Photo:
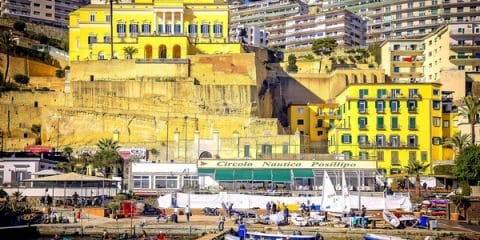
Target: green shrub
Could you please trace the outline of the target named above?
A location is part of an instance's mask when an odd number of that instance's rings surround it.
[[[13,25],[13,28],[18,31],[22,32],[25,31],[26,27],[26,23],[22,21],[18,20],[19,21],[15,21]]]
[[[57,69],[56,72],[56,77],[59,78],[64,78],[65,76],[65,71],[61,69]]]

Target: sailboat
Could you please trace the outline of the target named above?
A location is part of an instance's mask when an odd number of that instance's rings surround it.
[[[328,211],[338,211],[338,200],[337,198],[335,189],[331,180],[327,172],[328,171],[324,171],[323,183],[322,196],[321,206],[321,210]]]

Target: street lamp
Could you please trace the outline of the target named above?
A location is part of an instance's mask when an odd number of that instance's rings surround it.
[[[185,170],[184,168],[184,174],[186,171],[186,175],[188,180],[187,186],[188,196],[188,200],[187,205],[189,209],[189,212],[186,214],[190,214],[192,210],[191,204],[191,200],[190,195],[191,194],[190,189],[190,181],[191,181],[189,173],[189,169],[188,166]],[[189,238],[191,235],[191,229],[190,216],[187,216],[187,220],[189,229]],[[185,184],[185,180],[184,178],[184,182]]]

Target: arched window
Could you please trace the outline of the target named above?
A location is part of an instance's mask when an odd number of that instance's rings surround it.
[[[174,45],[173,48],[173,53],[172,57],[175,58],[181,58],[181,47],[178,45]]]
[[[166,46],[162,44],[163,45],[160,45],[158,49],[159,53],[159,58],[163,58],[163,59],[167,58],[167,50]]]
[[[144,54],[145,58],[150,59],[152,58],[152,46],[150,45],[146,45],[144,48]]]
[[[373,74],[372,79],[373,77],[373,83],[377,83],[378,79],[377,81],[377,75]]]
[[[357,75],[353,75],[354,81],[354,83],[358,83],[358,80]]]
[[[105,60],[105,55],[103,51],[100,51],[98,54],[98,60]]]
[[[212,159],[213,157],[213,156],[210,152],[206,151],[205,151],[201,153],[199,157],[199,159]]]

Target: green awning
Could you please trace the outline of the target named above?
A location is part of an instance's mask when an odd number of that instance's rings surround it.
[[[201,175],[208,175],[213,174],[215,173],[215,169],[198,169],[198,174]]]
[[[314,178],[313,171],[310,169],[294,169],[293,172],[294,178]]]
[[[233,181],[234,179],[234,171],[232,170],[218,170],[218,168],[215,172],[215,180],[220,181]]]
[[[252,170],[242,169],[237,169],[239,170],[235,170],[234,175],[234,179],[237,181],[245,180],[249,180],[249,182],[252,178]]]
[[[291,171],[288,169],[280,169],[278,170],[272,170],[272,181],[275,182],[291,182]]]
[[[253,179],[256,181],[271,181],[272,177],[271,172],[271,170],[263,169],[259,170],[253,170]]]

